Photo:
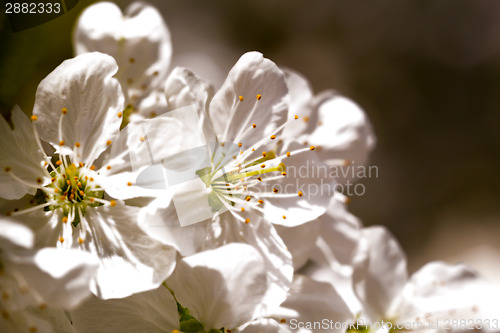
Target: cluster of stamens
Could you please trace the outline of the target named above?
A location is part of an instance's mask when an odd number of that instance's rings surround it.
[[[243,216],[244,213],[252,209],[263,212],[264,199],[271,197],[301,197],[305,194],[301,190],[294,193],[281,193],[277,187],[269,186],[270,190],[265,190],[267,184],[287,176],[285,159],[294,155],[314,150],[314,146],[287,152],[279,156],[276,154],[280,141],[276,141],[277,135],[287,123],[286,122],[250,147],[246,147],[242,141],[247,135],[252,135],[251,131],[257,127],[256,123],[250,124],[250,120],[257,109],[259,102],[263,95],[257,94],[254,106],[248,115],[242,129],[236,136],[234,142],[238,142],[237,145],[225,142],[220,143],[214,147],[212,154],[212,166],[209,172],[200,177],[211,191],[209,198],[210,205],[217,215],[222,207],[226,208],[230,213],[240,221],[246,223],[250,223],[250,218]],[[277,142],[272,150],[264,151],[256,157],[252,156],[262,145]],[[233,147],[232,160],[223,162]],[[244,96],[238,96],[239,104],[245,101]],[[282,215],[282,220],[287,219],[286,215]],[[292,120],[297,120],[299,116],[294,116]],[[226,132],[223,137],[227,136]]]
[[[85,221],[84,216],[87,208],[105,205],[115,206],[116,202],[112,200],[108,201],[103,199],[104,192],[94,180],[100,175],[95,166],[86,166],[83,162],[73,163],[72,159],[77,160],[81,149],[81,143],[75,142],[73,150],[74,154],[70,156],[59,154],[59,159],[53,163],[51,158],[45,154],[34,123],[39,119],[35,114],[31,118],[35,138],[44,157],[42,164],[46,171],[45,177],[30,182],[17,176],[15,171],[11,166],[4,167],[4,172],[8,174],[18,182],[30,188],[35,188],[37,193],[31,202],[31,207],[20,210],[16,208],[13,212],[9,211],[6,215],[11,216],[24,214],[41,209],[48,211],[58,210],[63,213],[61,218],[62,226],[59,239],[60,244],[65,242],[64,236],[71,236],[74,228],[78,228],[80,233],[78,242],[83,245],[85,238],[85,227],[81,225]],[[62,120],[68,112],[68,108],[62,108],[59,123],[59,147],[66,144],[62,137]],[[105,145],[110,145],[112,141],[108,140]],[[112,168],[107,165],[106,170]],[[121,112],[117,116],[121,118]]]

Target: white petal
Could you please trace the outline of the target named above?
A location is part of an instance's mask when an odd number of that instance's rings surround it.
[[[123,297],[136,293],[156,288],[169,276],[175,265],[175,250],[149,237],[137,226],[139,208],[127,206],[117,203],[116,207],[104,206],[93,209],[87,209],[85,217],[86,221],[80,222],[88,225],[87,235],[92,239],[84,243],[87,251],[97,254],[100,258],[100,265],[96,280],[92,287],[94,293],[104,299]]]
[[[378,226],[363,229],[362,234],[362,238],[359,243],[354,260],[354,267],[353,280],[355,293],[363,304],[367,316],[373,320],[377,321],[391,316],[390,311],[394,302],[402,293],[405,285],[408,279],[407,267],[405,255],[394,237],[384,227]]]
[[[263,57],[262,53],[250,52],[243,55],[231,70],[226,80],[214,97],[210,106],[210,115],[216,132],[220,141],[241,142],[246,146],[250,146],[255,142],[265,136],[285,122],[287,111],[288,94],[283,72],[271,61]],[[241,138],[239,134],[251,127],[254,122],[257,128],[252,128],[248,134]],[[256,95],[262,95],[261,99],[257,101]],[[243,96],[244,100],[240,101],[239,96]]]
[[[9,321],[14,322],[15,329],[11,330],[6,330],[5,331],[0,318],[0,329],[4,332],[12,333],[23,332],[35,332],[46,333],[75,333],[76,331],[72,324],[70,322],[63,309],[59,308],[47,307],[42,309],[32,306],[25,309],[21,310],[9,315]]]
[[[330,166],[335,166],[336,159],[344,159],[359,165],[365,164],[369,153],[374,148],[376,139],[373,133],[371,125],[364,111],[356,104],[347,98],[337,95],[334,93],[330,93],[329,98],[317,106],[318,122],[314,128],[307,137],[309,143],[321,147],[321,149],[318,153],[322,161]],[[326,97],[321,95],[315,98],[323,99]]]
[[[171,176],[168,172],[180,171],[185,169],[196,161],[200,159],[200,153],[208,156],[205,148],[205,140],[202,133],[192,131],[192,123],[197,121],[198,115],[193,105],[178,110],[169,112],[153,119],[143,120],[128,124],[120,133],[118,137],[112,145],[108,155],[104,159],[103,165],[112,167],[109,171],[104,169],[99,180],[102,187],[106,189],[107,193],[115,198],[124,199],[141,196],[157,196],[159,191],[153,191],[166,188],[166,183],[172,183]],[[176,118],[179,113],[184,117],[182,122]],[[167,171],[167,179],[163,178]]]
[[[208,116],[208,107],[214,93],[211,85],[200,78],[195,74],[189,70],[181,67],[176,67],[169,76],[165,85],[165,92],[170,110],[175,110],[190,105],[195,105],[199,118],[199,123],[196,129],[197,133],[203,131],[205,141],[209,143],[215,140],[215,134],[212,123]],[[178,118],[180,121],[185,119]],[[178,114],[174,114],[176,117]]]
[[[180,304],[189,309],[191,314],[201,322],[207,330],[214,328],[235,328],[253,319],[257,308],[262,301],[267,290],[266,269],[263,259],[257,251],[251,246],[242,244],[230,244],[214,250],[205,251],[186,258],[179,262],[175,271],[166,283],[172,289]]]
[[[244,333],[260,333],[264,332],[269,333],[288,333],[291,331],[287,329],[287,326],[278,324],[279,323],[272,319],[261,318],[246,325],[242,328],[240,328],[239,332]]]
[[[353,273],[352,261],[358,241],[361,237],[361,226],[359,220],[347,211],[346,205],[339,200],[335,196],[332,200],[327,213],[320,218],[321,226],[320,235],[313,246],[310,254],[311,260],[307,266],[302,270],[302,273],[318,281],[330,283],[342,297],[353,313],[359,313],[362,309],[361,305],[354,293],[352,281],[352,271]]]
[[[398,311],[400,317],[405,319],[419,317],[423,320],[450,319],[454,318],[461,319],[480,319],[493,318],[492,314],[496,311],[496,317],[500,314],[496,302],[500,294],[498,288],[494,288],[484,280],[472,269],[464,264],[452,265],[441,262],[430,262],[412,275],[405,291],[405,299],[394,312]]]
[[[109,300],[101,300],[95,297],[86,302],[74,311],[70,313],[77,331],[82,332],[109,333],[166,332],[170,333],[175,329],[179,330],[179,316],[177,310],[177,305],[171,294],[163,285],[157,289],[137,294],[126,298]]]
[[[283,240],[287,248],[290,252],[292,256],[294,268],[296,270],[303,266],[311,256],[314,250],[313,245],[320,234],[321,224],[319,221],[312,221],[293,227],[288,227],[276,224],[275,227],[279,235]]]
[[[38,86],[33,114],[38,115],[37,126],[41,138],[49,142],[56,148],[60,146],[60,140],[64,141],[65,152],[73,150],[76,152],[74,163],[83,162],[90,165],[106,148],[108,141],[113,141],[119,130],[121,119],[117,114],[123,111],[123,104],[124,100],[119,82],[113,76],[117,70],[116,62],[109,56],[98,53],[89,53],[65,61],[46,77]],[[62,116],[62,137],[59,136],[59,121]],[[62,114],[62,108],[67,108],[67,115]],[[75,148],[76,143],[80,144],[81,148]]]
[[[257,249],[265,261],[267,274],[267,283],[269,287],[258,312],[263,315],[268,314],[280,305],[285,299],[293,277],[293,269],[291,255],[271,223],[267,222],[258,215],[249,213],[250,221],[247,225],[235,219],[229,212],[224,212],[218,219],[219,223],[212,224],[213,229],[209,234],[205,245],[205,249],[218,247],[228,243],[243,243],[252,245],[256,249]]]
[[[351,265],[354,253],[355,250],[361,237],[361,230],[362,226],[361,222],[358,218],[348,211],[347,205],[339,200],[337,196],[334,196],[330,201],[326,214],[320,217],[321,223],[321,236],[328,246],[334,255],[336,260],[342,265]]]
[[[46,304],[55,307],[60,307],[69,309],[73,308],[90,295],[90,282],[95,276],[98,266],[97,258],[93,255],[78,250],[68,249],[45,248],[40,250],[32,257],[17,258],[17,268],[23,275],[29,287],[37,291],[41,296]]]
[[[30,229],[14,220],[13,219],[1,218],[0,221],[0,229],[2,231],[0,235],[0,249],[7,250],[13,247],[21,247],[27,249],[32,247],[34,242],[34,237],[33,233]]]
[[[278,315],[279,318],[285,318],[289,323],[292,318],[305,322],[321,322],[325,319],[334,323],[343,323],[352,318],[352,314],[344,301],[330,284],[316,281],[301,275],[295,275],[290,292],[290,294],[282,305],[283,308],[293,310],[296,314],[292,316],[286,315]],[[325,329],[326,332],[339,332],[343,329],[337,329],[333,326]]]
[[[334,195],[334,183],[335,179],[331,179],[328,175],[328,169],[320,162],[315,153],[303,146],[293,141],[288,147],[288,150],[293,151],[299,149],[306,148],[306,152],[291,155],[273,163],[277,165],[279,161],[286,165],[286,176],[282,177],[275,181],[263,182],[259,182],[260,190],[255,192],[266,192],[272,194],[264,200],[264,217],[273,223],[289,227],[293,227],[313,220],[325,213],[329,203],[330,197]],[[272,195],[274,189],[278,190],[277,195]],[[280,195],[292,195],[287,197],[280,197]],[[299,191],[303,193],[299,197]],[[287,150],[283,150],[283,155]]]
[[[164,82],[171,59],[172,49],[169,31],[161,15],[156,8],[141,2],[134,3],[128,7],[124,16],[117,5],[107,2],[103,2],[91,6],[85,10],[79,19],[74,34],[74,47],[77,54],[96,51],[106,53],[114,57],[118,64],[119,70],[117,77],[129,93],[129,98],[135,94],[139,95],[148,88],[157,88]]]
[[[50,211],[46,212],[41,208],[34,211],[14,217],[14,219],[29,227],[34,233],[34,246],[37,248],[57,246],[59,239],[62,226],[62,211],[59,210],[55,211]],[[29,203],[32,199],[27,196],[18,201],[8,202],[10,207],[9,211],[12,211],[12,206],[20,210],[27,209],[33,207],[33,204]]]
[[[286,81],[290,96],[290,106],[288,112],[289,119],[296,115],[300,117],[297,121],[293,121],[286,125],[283,131],[283,138],[291,140],[297,139],[305,133],[310,131],[309,127],[314,127],[317,123],[317,113],[313,103],[313,92],[310,83],[303,75],[288,68],[284,69]]]
[[[153,91],[149,92],[149,94],[139,101],[136,107],[137,113],[132,112],[130,116],[130,123],[139,120],[137,119],[149,118],[153,118],[159,115],[161,115],[169,111],[169,106],[167,100],[163,91],[158,89]]]
[[[209,223],[213,222],[211,218],[205,221],[185,226],[181,226],[177,212],[170,195],[166,195],[156,199],[146,207],[142,209],[139,217],[141,228],[153,238],[170,245],[177,249],[183,256],[194,254],[205,242],[207,236]]]
[[[31,187],[19,182],[9,175],[6,169],[7,167],[12,174],[26,182],[39,186],[38,179],[43,181],[47,179],[48,175],[47,170],[43,168],[43,164],[44,159],[37,142],[30,121],[26,115],[16,106],[12,113],[12,121],[15,129],[11,129],[3,117],[0,117],[0,131],[2,134],[2,140],[0,140],[0,182],[2,185],[0,188],[0,197],[11,200],[20,198],[27,193],[34,195],[36,191],[36,187]]]

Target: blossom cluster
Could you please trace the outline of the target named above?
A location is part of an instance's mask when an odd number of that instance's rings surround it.
[[[434,320],[472,320],[472,324],[461,329],[497,330],[499,314],[492,288],[469,266],[431,262],[409,277],[405,254],[395,238],[382,226],[365,227],[347,209],[348,197],[337,189],[357,177],[323,177],[319,174],[290,172],[315,165],[330,170],[353,163],[365,166],[376,139],[366,114],[356,103],[332,90],[315,94],[306,78],[291,69],[281,68],[258,52],[243,53],[218,89],[186,67],[170,68],[172,49],[169,31],[159,11],[146,3],[132,3],[124,13],[113,3],[103,2],[88,7],[78,19],[73,36],[75,57],[62,62],[38,85],[34,108],[29,118],[16,106],[10,120],[0,119],[3,138],[0,142],[0,332],[9,332],[331,332],[359,332],[390,331],[385,326],[373,329],[371,323],[424,322]],[[351,325],[307,326],[296,323],[347,323]],[[313,186],[328,187],[328,191],[308,191]],[[473,326],[488,319],[488,327]]]

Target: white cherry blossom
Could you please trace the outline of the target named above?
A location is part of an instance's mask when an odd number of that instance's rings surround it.
[[[126,105],[130,104],[135,108],[155,90],[161,89],[168,72],[172,54],[172,48],[169,31],[161,15],[156,8],[143,2],[135,2],[129,5],[123,14],[116,4],[109,2],[100,2],[87,7],[78,19],[73,38],[74,47],[76,55],[96,51],[110,55],[116,60],[119,69],[115,76],[120,82],[126,93],[125,95]],[[154,95],[163,99],[159,104],[156,100],[152,110],[147,109],[148,104],[151,108],[151,103],[146,101],[144,106],[138,109],[145,108],[144,113],[150,113],[161,114],[155,108],[160,107],[164,100],[163,96]]]
[[[0,196],[7,200],[19,199],[28,193],[31,197],[4,203],[5,213],[28,224],[36,233],[35,243],[37,247],[77,248],[94,254],[100,258],[100,267],[92,286],[93,292],[103,298],[128,296],[132,293],[155,288],[169,275],[175,265],[175,250],[149,238],[137,225],[139,208],[125,205],[121,200],[120,192],[126,194],[133,178],[126,180],[118,177],[111,188],[109,178],[123,171],[111,169],[117,162],[112,159],[98,158],[117,138],[122,116],[124,98],[118,81],[112,77],[117,71],[116,62],[109,56],[98,53],[88,53],[64,62],[45,78],[38,87],[33,115],[30,121],[19,109],[15,109],[12,116],[14,130],[1,118],[0,129],[5,135],[0,145],[0,166],[2,171]],[[114,147],[124,155],[128,154],[128,146]],[[114,189],[113,198],[108,197],[107,188]],[[44,149],[45,142],[50,143],[53,147]],[[116,160],[121,157],[112,155]]]

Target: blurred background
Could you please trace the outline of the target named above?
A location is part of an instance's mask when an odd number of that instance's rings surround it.
[[[244,0],[236,1],[218,0],[149,1],[161,11],[171,32],[174,52],[173,65],[187,66],[217,84],[221,84],[229,70],[243,52],[257,50],[280,65],[292,68],[308,77],[316,93],[333,88],[365,108],[379,140],[369,164],[378,166],[378,178],[361,180],[367,191],[362,197],[352,197],[351,209],[366,225],[384,224],[395,234],[408,254],[412,272],[429,260],[465,261],[480,270],[492,281],[500,282],[500,2],[491,0],[307,0]],[[0,110],[6,118],[14,104],[19,104],[25,113],[31,114],[37,84],[66,58],[72,57],[71,33],[78,14],[93,1],[80,0],[69,12],[44,24],[14,34],[3,11],[0,15]],[[132,1],[115,1],[123,9]]]

